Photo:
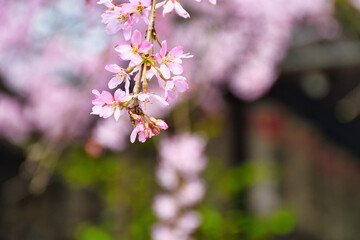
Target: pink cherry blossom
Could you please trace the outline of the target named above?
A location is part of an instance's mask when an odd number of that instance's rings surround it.
[[[166,139],[166,141],[162,141],[160,145],[160,156],[167,164],[175,169],[181,173],[185,176],[192,176],[196,175],[203,170],[206,165],[206,159],[203,152],[205,145],[205,141],[200,137],[196,135],[184,134],[170,139]]]
[[[205,189],[204,184],[201,180],[197,179],[193,180],[191,180],[185,183],[178,192],[177,194],[177,198],[181,206],[192,206],[198,203],[203,197],[205,193]]]
[[[164,107],[168,106],[169,104],[165,99],[153,93],[142,93],[138,94],[130,95],[125,98],[127,98],[126,102],[127,101],[134,98],[138,98],[139,101],[143,104],[152,103],[156,103],[161,106]]]
[[[156,54],[155,57],[157,61],[160,66],[160,70],[164,77],[166,78],[170,78],[170,70],[173,74],[178,75],[183,73],[183,67],[181,66],[182,60],[182,58],[189,58],[194,57],[188,53],[184,54],[183,53],[183,47],[181,46],[174,47],[170,52],[167,52],[167,43],[165,39],[162,43],[162,47],[159,53]]]
[[[125,40],[129,40],[131,36],[132,27],[135,23],[129,12],[123,7],[116,7],[116,6],[112,9],[110,9],[106,11],[101,15],[102,19],[102,23],[107,24],[106,29],[106,33],[109,34],[114,34],[120,30],[122,29]]]
[[[152,232],[152,240],[180,240],[180,239],[177,233],[172,229],[169,226],[160,224],[157,224],[153,227]]]
[[[176,173],[176,169],[175,169],[167,164],[162,162],[162,163],[159,164],[156,174],[158,182],[161,186],[167,190],[173,190],[178,186],[179,182],[179,181],[178,177]]]
[[[158,135],[160,133],[160,129],[166,130],[167,128],[168,130],[168,126],[165,121],[158,119],[160,120],[152,120],[152,118],[150,118],[150,121],[153,123],[149,124],[149,128],[150,127],[152,133],[155,135]]]
[[[165,121],[158,119],[160,120],[156,120],[155,125],[164,130],[168,129],[168,126]]]
[[[131,62],[132,63],[136,65],[141,64],[142,60],[141,53],[144,53],[151,49],[152,45],[150,42],[146,41],[142,41],[142,37],[141,33],[137,30],[135,30],[131,38],[131,43],[130,45],[126,44],[119,44],[115,46],[115,51],[119,52],[119,58],[122,60],[130,60]]]
[[[172,99],[176,99],[177,97],[177,93],[180,92],[185,92],[189,87],[186,81],[186,78],[182,76],[174,76],[171,81],[166,81],[165,86],[165,100],[168,101],[169,97]]]
[[[120,89],[118,89],[114,94],[114,98],[110,93],[106,91],[102,91],[101,95],[98,90],[95,89],[91,92],[95,95],[95,99],[92,102],[93,106],[91,114],[99,115],[100,117],[107,118],[114,114],[114,117],[117,121],[121,115],[122,115],[124,111],[124,107],[122,103],[127,100],[125,92],[124,92]]]
[[[165,107],[169,105],[167,101],[163,98],[155,94],[151,93],[141,93],[136,95],[141,102],[146,103],[154,103],[154,102],[158,104],[163,107]]]
[[[138,136],[138,140],[143,143],[145,142],[147,138],[151,138],[153,136],[151,131],[149,131],[147,129],[144,124],[143,122],[139,122],[133,130],[130,136],[130,140],[133,144],[135,142],[137,134]],[[148,131],[148,133],[146,135],[146,131]]]
[[[163,6],[164,6],[163,13],[163,15],[170,13],[175,9],[176,13],[180,16],[184,18],[190,18],[190,16],[188,12],[183,8],[177,0],[166,0],[162,2],[158,4],[157,3],[157,8]]]
[[[175,217],[176,213],[177,215],[178,208],[176,200],[170,195],[167,194],[157,195],[154,201],[153,207],[154,211],[158,218],[164,220],[168,220]]]
[[[105,66],[105,68],[106,70],[113,73],[116,73],[116,75],[109,81],[108,86],[110,89],[114,89],[115,88],[120,84],[125,81],[125,90],[127,95],[129,94],[130,78],[129,76],[124,69],[116,64],[109,64]]]
[[[151,4],[151,0],[129,0],[130,2],[131,3],[123,4],[123,8],[126,9],[127,12],[129,12],[134,20],[135,24],[136,23],[141,19],[147,24],[149,24],[149,16],[150,10],[149,8]]]
[[[189,235],[190,234],[196,230],[199,226],[201,221],[201,218],[199,213],[195,211],[191,211],[187,212],[180,217],[177,223],[177,228],[180,229],[181,229],[181,231]]]
[[[127,146],[128,140],[128,136],[131,131],[131,124],[128,119],[124,118],[119,118],[118,122],[114,119],[106,119],[98,121],[93,131],[93,136],[99,144],[100,143],[103,147],[105,147],[115,151],[120,151],[124,150]]]
[[[199,213],[190,209],[203,198],[205,191],[204,182],[197,176],[203,168],[206,160],[203,154],[205,141],[197,135],[185,134],[171,138],[167,138],[162,141],[160,145],[160,154],[159,165],[157,169],[157,175],[158,183],[167,190],[167,193],[162,193],[155,197],[153,205],[153,209],[155,214],[160,221],[153,226],[152,237],[153,240],[187,240],[192,239],[191,235],[199,225],[201,221]]]

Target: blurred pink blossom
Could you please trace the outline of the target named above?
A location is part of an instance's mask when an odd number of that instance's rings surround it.
[[[200,171],[205,167],[206,159],[204,155],[205,141],[200,136],[193,134],[187,133],[169,138],[163,139],[159,146],[160,154],[159,164],[157,170],[157,177],[159,184],[168,192],[155,196],[153,207],[155,215],[159,218],[159,222],[153,226],[152,235],[152,240],[160,240],[164,239],[173,240],[190,239],[190,235],[196,230],[200,223],[200,218],[199,213],[190,209],[201,201],[205,193],[205,187],[203,181],[199,179]]]

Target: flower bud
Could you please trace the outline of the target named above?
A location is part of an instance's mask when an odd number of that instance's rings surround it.
[[[162,129],[164,130],[168,129],[168,126],[165,121],[164,121],[160,119],[158,121],[157,119],[156,125]]]

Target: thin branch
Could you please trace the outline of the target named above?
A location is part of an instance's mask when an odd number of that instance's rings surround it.
[[[152,2],[149,19],[150,23],[147,30],[146,35],[146,41],[148,41],[150,42],[152,35],[153,30],[154,32],[155,20],[156,2],[156,0],[152,0]],[[133,93],[137,95],[140,91],[141,81],[143,74],[144,68],[145,70],[145,64],[147,63],[143,63],[141,66],[138,78],[133,89]],[[144,54],[148,56],[148,52]]]

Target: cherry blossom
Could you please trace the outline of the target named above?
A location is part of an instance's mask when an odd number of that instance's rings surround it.
[[[160,66],[160,70],[164,77],[166,78],[170,78],[170,70],[173,74],[178,75],[183,73],[183,67],[181,66],[182,60],[181,58],[189,58],[194,57],[188,53],[184,54],[183,53],[183,47],[181,46],[174,47],[173,49],[168,52],[167,51],[167,43],[165,39],[162,43],[162,47],[160,51],[155,56],[155,57],[157,61]]]
[[[195,134],[183,134],[169,138],[163,139],[160,145],[160,155],[159,164],[157,170],[157,178],[160,185],[165,188],[166,193],[161,193],[154,198],[153,209],[155,214],[160,221],[152,227],[152,240],[183,239],[191,239],[190,236],[200,224],[201,220],[199,213],[191,209],[203,198],[205,191],[205,185],[198,175],[206,162],[203,152],[205,145],[204,140]],[[187,166],[183,168],[184,162]]]
[[[138,136],[138,140],[143,143],[147,140],[146,139],[150,137],[150,138],[152,137],[152,133],[151,133],[147,135],[149,136],[145,137],[145,129],[146,131],[145,125],[141,122],[139,122],[133,130],[130,136],[130,140],[133,144],[135,142],[137,134]]]
[[[165,100],[168,101],[169,97],[173,99],[174,99],[177,97],[177,93],[180,92],[184,92],[189,88],[185,77],[181,76],[174,76],[171,81],[166,81],[165,86]]]
[[[124,92],[120,89],[116,90],[115,94],[114,92],[114,98],[108,91],[104,91],[100,94],[101,93],[97,90],[95,89],[92,91],[95,96],[95,98],[92,102],[94,106],[93,106],[91,114],[99,115],[100,117],[107,118],[113,115],[114,113],[114,117],[117,121],[122,114],[123,114],[124,110],[123,102],[127,100],[125,96],[125,92]]]
[[[130,13],[132,17],[136,24],[141,19],[147,24],[149,24],[149,14],[150,10],[149,8],[151,4],[151,0],[129,0],[130,3],[124,4],[123,3],[123,8],[127,10],[126,11]]]
[[[105,66],[105,68],[106,70],[113,73],[117,73],[116,74],[109,82],[108,85],[109,89],[113,89],[123,82],[125,82],[125,89],[128,96],[130,83],[130,78],[129,76],[124,69],[116,64],[109,64]]]
[[[193,57],[188,53],[184,54],[183,46],[177,46],[168,51],[167,43],[164,39],[161,44],[155,29],[155,15],[156,9],[162,6],[164,7],[163,14],[169,13],[174,10],[181,16],[185,18],[191,17],[177,0],[166,0],[156,5],[156,1],[148,0],[129,0],[129,2],[116,5],[111,0],[100,0],[96,3],[105,5],[108,9],[102,15],[102,23],[107,24],[106,31],[109,34],[113,34],[122,29],[125,40],[130,40],[130,43],[119,43],[113,48],[118,54],[119,59],[125,61],[130,61],[128,67],[125,69],[116,64],[109,64],[105,66],[105,69],[115,74],[109,81],[108,86],[111,89],[117,88],[123,82],[125,82],[124,91],[118,89],[115,93],[114,98],[109,92],[104,91],[100,94],[97,90],[93,90],[95,97],[93,101],[93,109],[92,113],[104,118],[108,118],[113,114],[117,121],[124,110],[130,115],[130,120],[134,128],[130,137],[130,142],[135,142],[137,136],[140,142],[144,142],[149,138],[160,133],[160,130],[165,130],[169,127],[164,120],[154,118],[145,113],[148,104],[155,104],[162,107],[169,106],[168,99],[177,97],[178,92],[184,92],[189,88],[185,77],[180,76],[184,70],[182,66],[182,59]],[[157,77],[160,88],[165,89],[164,98],[152,92],[149,92],[149,83],[154,75]],[[135,29],[132,34],[132,27],[141,20],[147,25],[146,37],[143,42],[141,31]],[[129,88],[130,84],[130,79],[133,75],[135,83],[131,93]],[[152,43],[158,43],[161,49],[158,53],[154,54],[155,48]]]
[[[178,209],[178,206],[175,198],[168,194],[164,194],[156,196],[153,206],[154,211],[159,218],[163,220],[168,220],[175,217],[177,213]]]
[[[107,24],[106,29],[106,33],[109,34],[114,34],[120,30],[122,29],[125,40],[129,40],[131,36],[132,28],[134,24],[134,20],[133,19],[128,11],[122,7],[116,7],[116,6],[112,9],[110,9],[101,15],[102,19],[102,23]]]
[[[140,54],[146,52],[151,49],[152,45],[150,42],[146,41],[142,41],[142,37],[141,33],[137,30],[135,30],[131,38],[131,44],[119,44],[115,46],[115,51],[119,52],[119,58],[122,60],[130,60],[133,64],[137,65],[141,63],[143,60]]]
[[[184,18],[190,18],[190,17],[189,13],[185,10],[177,0],[166,0],[162,2],[158,4],[157,3],[157,7],[161,7],[162,6],[164,7],[163,11],[163,15],[170,13],[175,9],[176,13],[180,16]]]
[[[163,98],[155,94],[151,93],[141,93],[143,94],[134,95],[137,96],[140,101],[144,103],[151,103],[155,102],[159,104],[160,106],[165,107],[169,105],[167,101]]]
[[[126,97],[127,101],[135,98],[139,100],[142,104],[146,104],[148,103],[153,104],[151,103],[156,103],[160,106],[165,107],[169,105],[169,104],[165,99],[160,96],[157,95],[153,93],[139,93],[141,94],[137,94],[129,95]]]

